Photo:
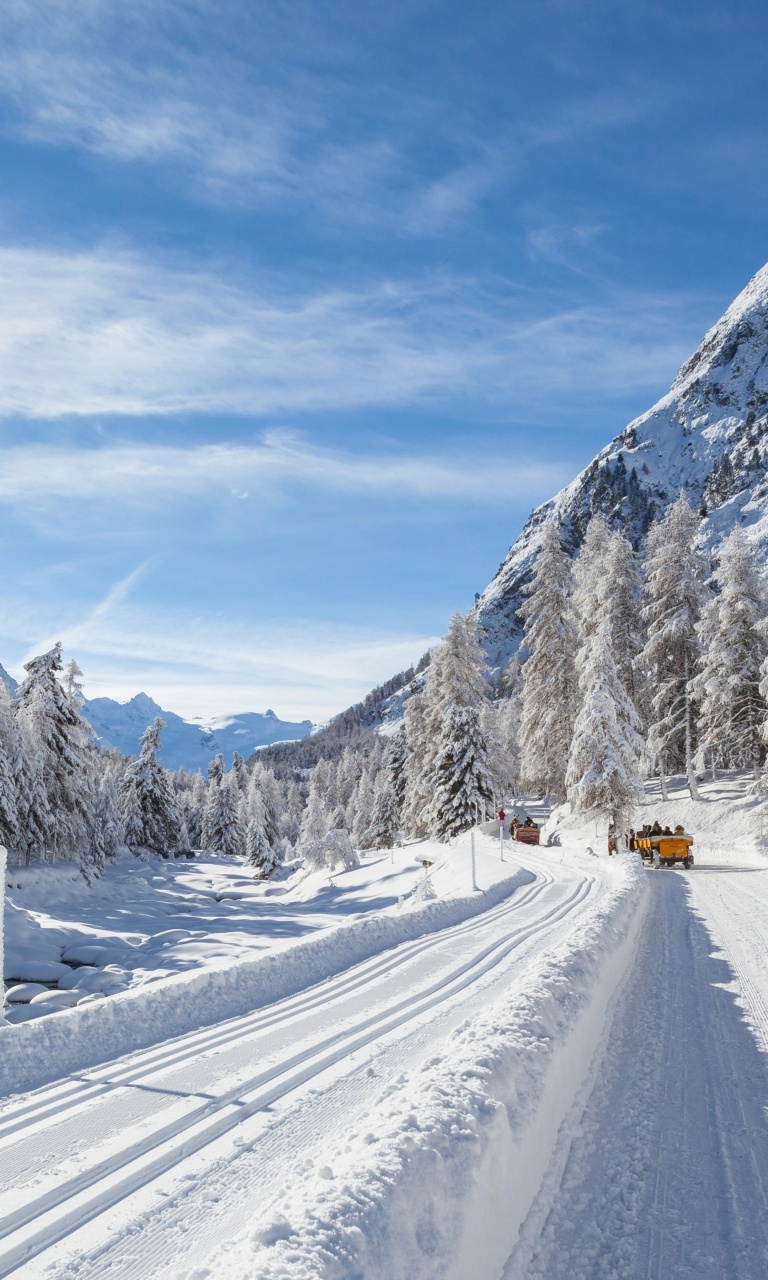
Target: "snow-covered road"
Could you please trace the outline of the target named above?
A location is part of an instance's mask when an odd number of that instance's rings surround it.
[[[594,857],[594,832],[562,826],[562,846],[514,852],[525,870],[508,896],[464,922],[405,940],[282,1000],[79,1073],[0,1105],[0,1275],[52,1280],[330,1280],[652,1280],[763,1280],[768,1273],[768,977],[764,942],[768,903],[768,862],[755,843],[754,801],[727,794],[698,807],[697,865],[692,872],[645,871],[637,859]],[[480,837],[480,861],[498,858],[498,843]],[[726,848],[719,837],[725,814],[735,839]],[[671,806],[694,826],[681,796]]]
[[[311,1169],[320,1169],[347,1129],[351,1142],[361,1124],[371,1125],[370,1141],[376,1141],[376,1104],[446,1048],[447,1037],[513,983],[523,983],[527,963],[544,949],[565,920],[577,918],[603,881],[548,854],[525,857],[532,879],[509,898],[475,919],[395,948],[276,1005],[172,1041],[17,1099],[0,1108],[0,1275],[76,1277],[144,1277],[195,1273],[205,1258],[248,1225],[271,1221],[271,1206],[285,1201],[285,1189]]]
[[[611,1034],[585,1112],[566,1125],[543,1192],[505,1269],[504,1280],[588,1280],[764,1280],[768,1272],[768,968],[766,964],[766,922],[768,918],[768,862],[741,846],[737,833],[733,847],[706,846],[693,872],[648,872],[651,899],[631,977],[618,1005]]]

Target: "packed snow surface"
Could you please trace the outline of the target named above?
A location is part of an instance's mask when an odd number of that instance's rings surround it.
[[[683,822],[696,838],[696,866],[691,872],[646,870],[634,854],[607,859],[604,832],[556,811],[544,831],[553,842],[534,850],[506,842],[502,864],[494,829],[477,836],[477,892],[472,890],[468,836],[453,846],[413,846],[334,879],[348,906],[342,924],[319,923],[326,886],[304,880],[289,887],[292,914],[314,919],[307,935],[266,946],[252,962],[231,954],[113,996],[0,1031],[5,1063],[43,1064],[49,1080],[34,1092],[11,1092],[0,1109],[0,1274],[72,1280],[157,1277],[279,1280],[595,1280],[599,1277],[763,1280],[768,1271],[765,1195],[768,1184],[768,986],[763,943],[768,894],[760,802],[734,779],[707,784],[697,805],[673,785],[667,806],[649,793],[647,814]],[[151,1007],[158,994],[174,992],[189,1016],[185,987],[203,1012],[198,1026],[125,1053],[119,1029],[143,1004],[149,1021],[174,1005]],[[293,991],[270,1000],[253,975],[267,961],[271,980],[302,950],[314,959],[292,969]],[[65,1042],[85,1038],[102,1036],[100,1067],[69,1070]],[[237,1015],[215,1022],[205,1006],[205,989],[214,990],[226,1014],[242,999]],[[235,897],[231,910],[257,913]],[[110,1040],[124,1056],[105,1059]],[[436,863],[423,872],[414,854]]]

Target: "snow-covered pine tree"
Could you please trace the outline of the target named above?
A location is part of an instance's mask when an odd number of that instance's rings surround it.
[[[145,848],[167,854],[176,848],[179,820],[173,789],[167,772],[157,759],[164,722],[158,717],[141,736],[139,756],[127,766],[121,790],[122,810],[126,844],[132,849]]]
[[[354,816],[351,836],[354,846],[360,848],[370,847],[370,833],[375,795],[375,785],[370,772],[367,768],[362,772],[352,797],[351,806]]]
[[[278,825],[278,832],[283,848],[294,851],[300,838],[301,822],[303,807],[300,790],[295,781],[291,781],[285,791],[285,799]]]
[[[642,611],[648,635],[639,661],[648,678],[650,715],[648,754],[657,765],[663,794],[666,798],[665,774],[679,770],[686,773],[692,798],[698,798],[694,767],[696,709],[693,703],[691,681],[697,669],[700,648],[697,628],[708,594],[704,581],[706,563],[695,547],[700,521],[683,492],[663,518],[649,530],[646,547],[644,602]]]
[[[643,722],[647,698],[647,690],[638,665],[639,656],[643,649],[645,636],[641,615],[643,583],[638,556],[628,538],[617,529],[611,535],[604,563],[603,589],[600,602],[601,616],[608,622],[608,634],[617,674]]]
[[[573,809],[588,814],[607,816],[613,820],[617,831],[625,830],[629,824],[632,810],[642,795],[641,769],[645,749],[638,714],[617,673],[613,655],[608,621],[604,619],[582,652],[580,681],[583,697],[582,707],[576,719],[566,775],[567,795]]]
[[[519,609],[525,620],[525,645],[529,653],[523,667],[522,713],[520,734],[522,780],[534,790],[559,802],[565,798],[565,775],[579,698],[575,666],[577,636],[572,603],[572,578],[571,561],[561,548],[557,527],[551,522],[544,526],[541,548],[527,591],[528,599]]]
[[[247,796],[241,802],[240,820],[244,831],[244,850],[246,859],[261,877],[267,878],[270,869],[265,866],[270,856],[270,848],[265,829],[265,818],[263,797],[258,784],[251,779]]]
[[[405,705],[406,772],[403,820],[404,830],[413,838],[422,838],[428,834],[428,813],[431,796],[431,783],[427,769],[427,750],[428,734],[425,692],[411,695]]]
[[[223,855],[233,856],[243,852],[243,836],[238,813],[239,793],[237,779],[233,771],[225,773],[218,784],[212,781],[209,791],[205,814],[205,830],[206,848]]]
[[[323,798],[324,781],[321,777],[321,786],[315,786],[314,769],[309,788],[308,800],[302,818],[298,848],[299,855],[303,857],[306,866],[315,867],[323,865],[323,840],[329,829],[329,818]]]
[[[0,844],[4,845],[8,852],[9,865],[16,865],[21,861],[22,849],[19,814],[20,804],[21,741],[13,710],[11,694],[4,680],[0,679]]]
[[[272,771],[257,760],[254,764],[251,776],[253,785],[258,787],[262,798],[264,827],[267,840],[271,848],[277,853],[281,846],[280,824],[284,802],[279,785]]]
[[[472,619],[457,612],[452,615],[445,638],[432,654],[425,685],[426,722],[429,751],[426,766],[426,778],[431,793],[428,808],[429,833],[436,839],[446,839],[474,824],[482,813],[484,804],[492,804],[494,780],[481,725],[482,710],[488,699],[487,671],[477,626]],[[448,776],[453,767],[458,771],[453,779]]]
[[[64,675],[62,683],[69,698],[73,700],[78,707],[82,704],[82,692],[83,686],[82,681],[83,673],[75,659],[71,659],[64,673]]]
[[[24,862],[28,864],[35,860],[45,861],[51,854],[51,834],[54,822],[50,807],[43,771],[43,757],[37,743],[28,726],[21,726],[22,749],[18,776],[19,784],[19,809],[20,839]]]
[[[258,762],[251,777],[245,808],[245,852],[247,860],[263,878],[267,878],[283,859],[282,853],[283,847],[280,830],[279,802],[277,796],[277,785],[273,775]]]
[[[516,794],[520,765],[519,739],[520,721],[520,710],[519,699],[510,697],[484,706],[481,713],[481,728],[486,744],[495,800],[500,803],[510,794]]]
[[[222,753],[217,753],[209,762],[207,771],[208,777],[205,800],[202,817],[201,832],[202,846],[207,849],[213,848],[214,826],[209,826],[209,822],[215,825],[219,799],[218,795],[225,775],[224,761]]]
[[[442,743],[434,767],[434,789],[431,807],[431,829],[435,839],[444,841],[474,826],[483,812],[483,804],[493,802],[492,787],[493,783],[486,745],[480,726],[480,708],[476,706],[459,706],[454,704],[447,709],[443,726]]]
[[[203,840],[203,827],[206,798],[206,785],[201,774],[196,773],[193,780],[185,816],[191,848],[196,849],[204,847]]]
[[[90,830],[89,848],[85,861],[84,870],[99,876],[103,874],[106,862],[115,858],[121,837],[121,814],[118,793],[111,770],[105,770],[102,774],[96,791]]]
[[[389,741],[389,746],[387,758],[387,778],[397,814],[398,827],[401,827],[404,810],[407,784],[407,748],[404,724],[398,730]]]
[[[598,630],[603,617],[606,572],[611,542],[611,531],[605,519],[599,512],[591,518],[577,558],[573,563],[572,572],[573,585],[571,600],[578,633],[578,646],[576,652],[576,671],[580,674],[582,654],[586,660],[589,642]]]
[[[39,773],[47,798],[47,815],[36,799],[37,813],[28,815],[42,839],[39,849],[48,851],[54,859],[78,860],[86,854],[92,805],[89,745],[91,731],[57,677],[62,670],[61,645],[57,644],[48,652],[33,659],[25,665],[27,676],[17,691],[15,710],[26,748],[37,753],[39,762],[31,771]]]
[[[375,793],[370,825],[367,838],[371,846],[376,849],[393,848],[397,843],[399,835],[399,818],[394,796],[389,780],[386,776],[380,778]]]
[[[233,751],[232,771],[235,777],[240,795],[244,796],[247,794],[249,785],[249,772],[245,761],[239,752]]]
[[[692,695],[699,708],[696,765],[703,770],[707,760],[715,766],[730,768],[759,768],[765,758],[765,745],[762,734],[767,712],[765,695],[761,692],[761,674],[768,650],[766,623],[768,619],[768,601],[762,568],[757,564],[753,548],[745,532],[737,525],[720,549],[716,577],[720,592],[704,606],[697,630],[701,651],[699,672],[691,682]]]

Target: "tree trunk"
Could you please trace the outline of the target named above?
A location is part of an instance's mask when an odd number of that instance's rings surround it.
[[[668,801],[668,797],[665,774],[663,765],[660,761],[658,771],[662,799],[665,803]]]
[[[686,683],[685,696],[685,756],[686,772],[691,798],[695,801],[700,800],[693,765],[692,754],[692,712],[688,681],[689,681],[689,663],[688,656],[686,653],[685,662],[685,679]]]

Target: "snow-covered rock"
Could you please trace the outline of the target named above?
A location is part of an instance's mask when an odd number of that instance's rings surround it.
[[[543,526],[558,521],[563,542],[573,554],[577,553],[592,515],[598,511],[627,530],[636,546],[640,543],[653,519],[663,514],[682,489],[705,516],[701,540],[708,549],[718,544],[738,522],[748,529],[763,557],[768,553],[768,264],[758,272],[680,370],[669,392],[644,414],[625,427],[565,489],[536,509],[472,611],[485,630],[490,660],[504,659],[518,644],[521,632],[518,610],[524,587],[540,547]]]

